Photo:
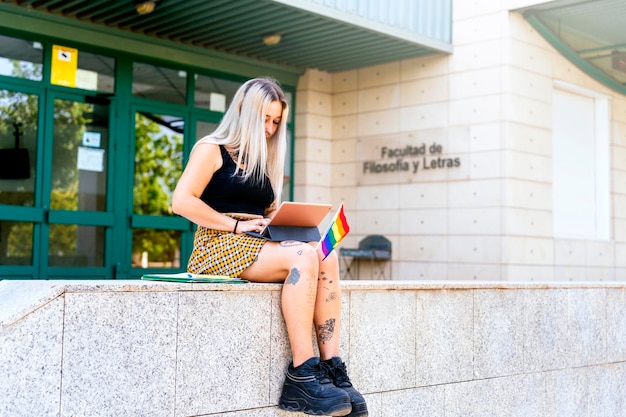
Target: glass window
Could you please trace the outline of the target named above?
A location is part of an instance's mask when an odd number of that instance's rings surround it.
[[[115,87],[115,59],[106,56],[80,51],[78,53],[78,65],[76,77],[76,87],[79,88],[94,91],[99,91],[109,93],[114,93]]]
[[[67,87],[77,88],[94,91],[101,91],[113,94],[115,86],[115,59],[104,56],[90,53],[59,45],[53,45],[52,50],[51,73],[51,83]]]
[[[231,81],[213,77],[198,74],[194,77],[196,78],[194,97],[194,106],[200,108],[224,113],[232,101],[237,89],[244,83],[236,81]],[[289,122],[294,121],[293,100],[293,92],[283,90],[285,94],[285,97],[290,109]]]
[[[34,206],[35,174],[37,147],[38,96],[4,90],[0,90],[0,204],[23,206]]]
[[[50,208],[58,210],[79,210],[102,211],[106,210],[107,159],[108,140],[109,108],[107,104],[93,104],[57,99],[54,103],[54,126],[52,172],[52,184],[50,198]]]
[[[132,250],[132,267],[137,268],[180,268],[180,252],[181,232],[174,230],[133,229]]]
[[[194,102],[195,107],[206,109],[217,112],[225,112],[233,97],[237,90],[242,84],[241,82],[236,82],[208,76],[202,75],[196,75]]]
[[[288,104],[289,108],[288,123],[293,123],[295,115],[295,110],[293,106],[293,95],[291,92],[283,90],[285,95],[285,98]]]
[[[135,118],[135,148],[134,187],[133,191],[134,201],[134,214],[140,215],[171,216],[171,200],[176,184],[182,173],[182,159],[184,132],[184,120],[179,117],[155,114],[146,112],[137,112]]]
[[[103,266],[104,262],[105,231],[104,227],[72,225],[51,224],[49,234],[49,266]]]
[[[5,221],[0,221],[0,265],[32,265],[33,236],[33,223]]]
[[[43,47],[41,43],[24,40],[0,35],[0,75],[15,77],[38,81],[42,80]]]
[[[194,141],[194,142],[199,139],[210,134],[211,133],[216,129],[218,125],[216,123],[212,123],[203,121],[198,121],[196,124],[196,137]]]
[[[133,68],[133,79],[132,92],[134,96],[160,101],[181,104],[186,104],[186,90],[187,72],[163,67],[159,67],[147,64],[139,63],[134,63]]]
[[[292,172],[291,173],[292,165],[292,150],[291,150],[293,142],[292,131],[288,129],[286,133],[287,147],[285,158],[284,174],[283,183],[283,188],[281,197],[281,201],[290,201],[292,198],[291,194]]]

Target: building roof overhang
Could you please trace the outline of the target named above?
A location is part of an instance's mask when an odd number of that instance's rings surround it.
[[[622,0],[556,0],[516,10],[522,13],[530,24],[552,45],[562,54],[584,71],[605,85],[621,93],[626,95],[626,31],[624,27],[626,20],[626,3]]]
[[[451,52],[451,0],[429,0],[429,3],[440,5],[437,11],[422,8],[410,1],[400,3],[415,13],[410,30],[393,24],[383,24],[354,12],[350,13],[309,0],[167,0],[156,0],[154,11],[143,15],[137,13],[134,0],[115,1],[105,0],[0,0],[0,13],[10,12],[18,16],[54,20],[63,24],[94,28],[100,31],[157,42],[161,42],[278,66],[300,73],[309,68],[335,72],[433,54]],[[273,45],[263,43],[263,36],[280,34],[280,43]],[[428,32],[433,26],[439,30],[434,36]]]

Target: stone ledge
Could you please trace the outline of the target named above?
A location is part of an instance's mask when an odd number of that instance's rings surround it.
[[[65,293],[112,292],[155,292],[188,291],[281,291],[282,284],[253,283],[232,285],[233,284],[160,282],[137,280],[0,280],[0,329],[11,325],[28,314]],[[342,289],[346,291],[355,290],[459,290],[482,289],[556,289],[579,288],[626,288],[626,282],[619,281],[603,282],[592,281],[584,282],[544,282],[522,281],[518,282],[500,281],[430,281],[394,280],[388,281],[368,280],[342,281]]]
[[[30,415],[70,417],[76,415],[157,416],[292,417],[276,409],[286,365],[290,361],[289,347],[280,310],[280,284],[248,284],[244,285],[165,283],[132,280],[124,281],[0,281],[0,297],[5,325],[0,332],[0,389],[4,394],[0,412],[3,417]],[[451,417],[495,415],[553,416],[582,414],[601,417],[622,417],[626,402],[620,388],[626,385],[626,286],[616,282],[581,283],[405,281],[344,281],[340,350],[356,386],[366,396],[372,417],[445,415]],[[12,312],[5,311],[6,300],[12,301]]]

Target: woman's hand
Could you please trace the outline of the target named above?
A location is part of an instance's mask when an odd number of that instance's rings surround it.
[[[240,220],[237,226],[237,233],[252,232],[262,233],[269,223],[271,219],[265,218],[257,218],[259,219],[244,220]]]

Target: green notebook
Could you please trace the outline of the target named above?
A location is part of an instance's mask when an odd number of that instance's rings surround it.
[[[142,280],[165,281],[195,283],[218,283],[237,284],[248,283],[249,281],[226,276],[216,275],[192,274],[193,273],[181,272],[183,273],[163,274],[146,274],[141,277]]]

